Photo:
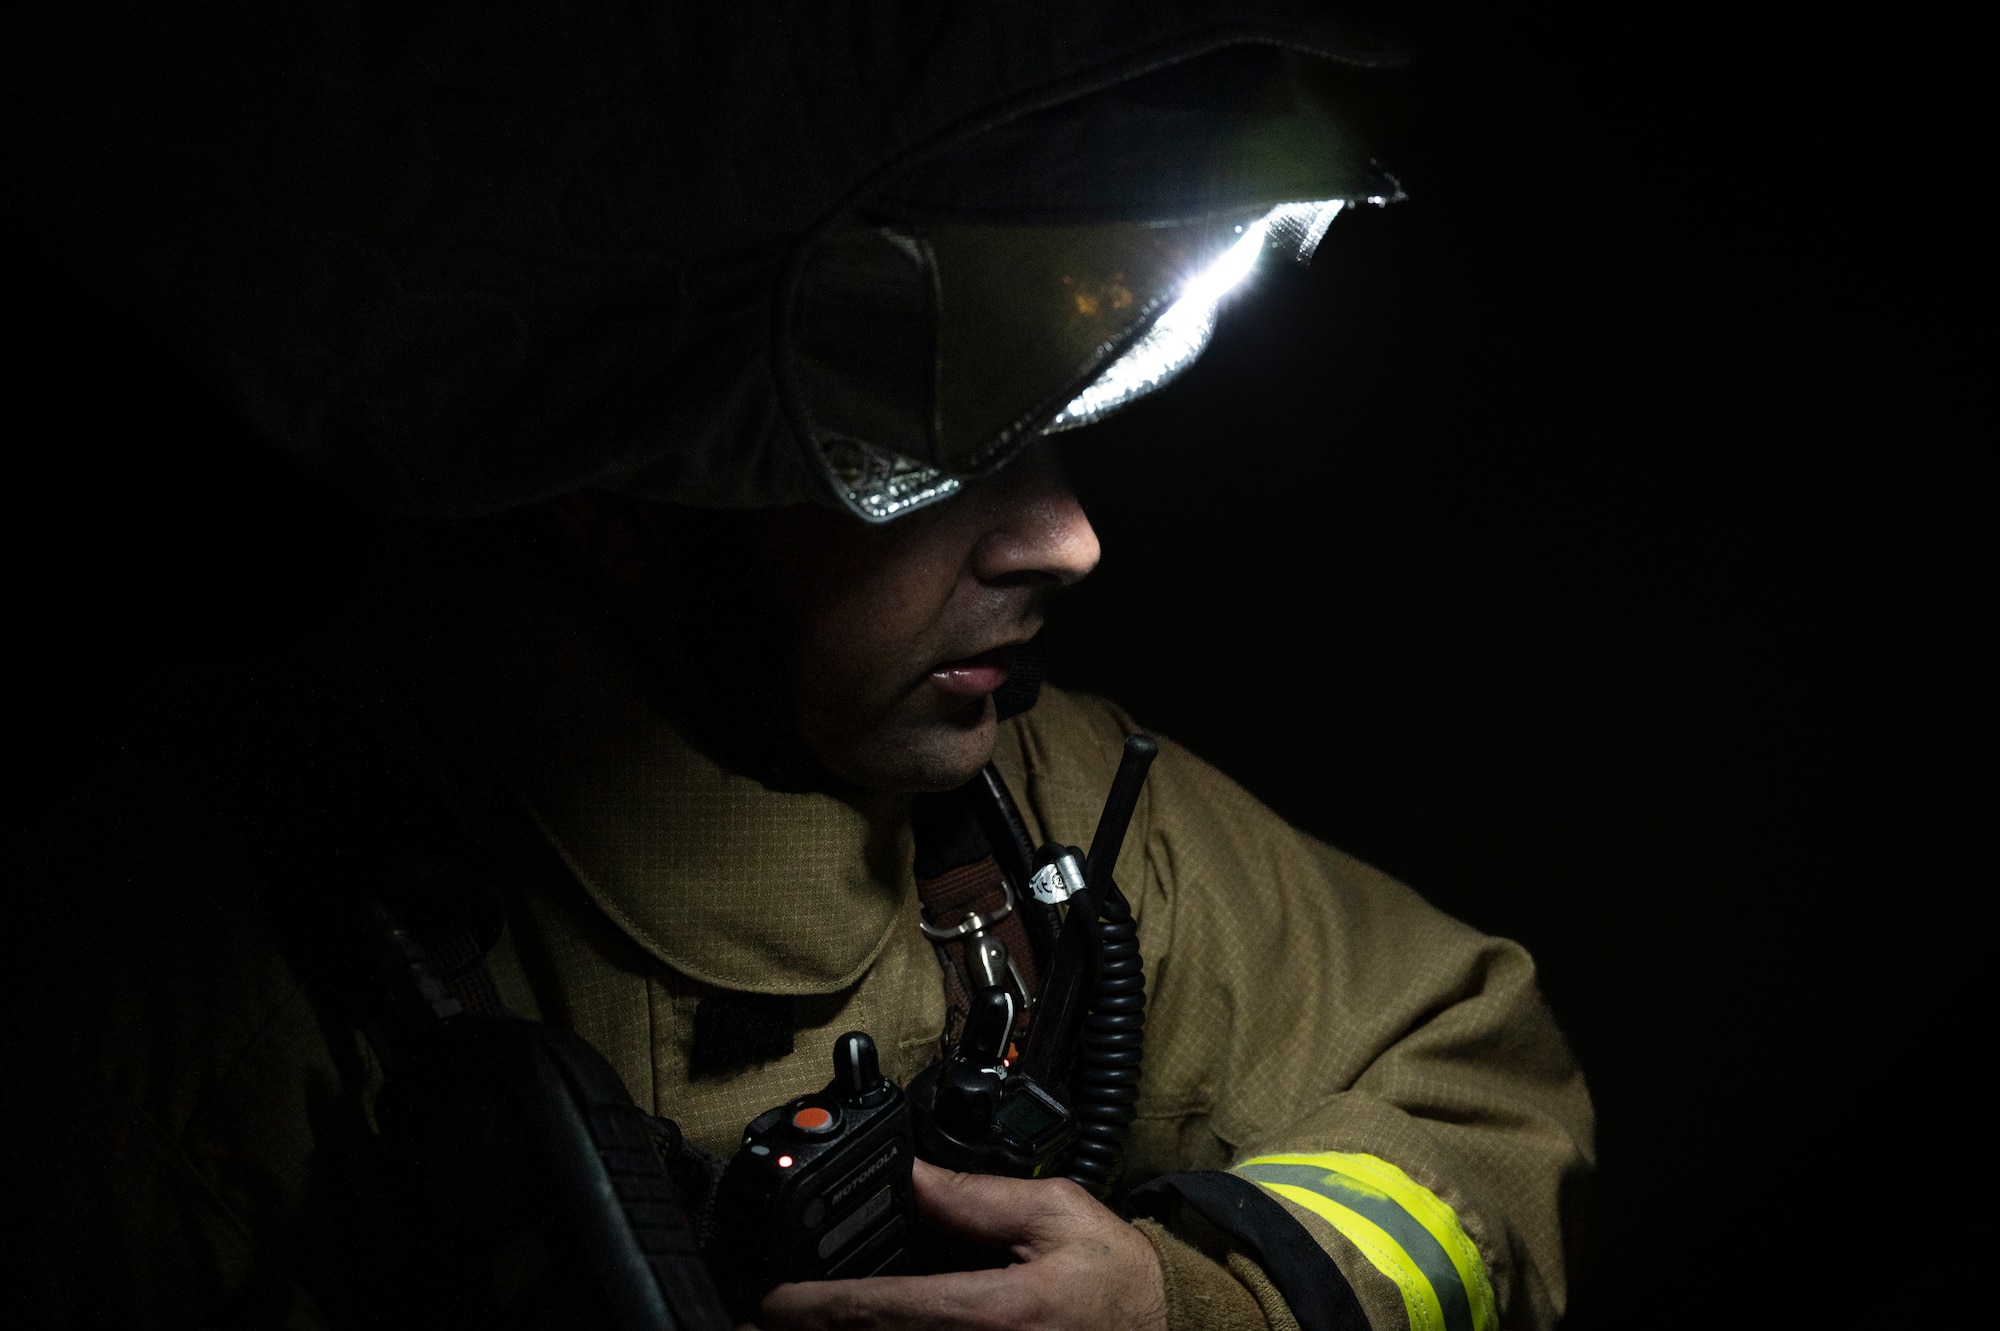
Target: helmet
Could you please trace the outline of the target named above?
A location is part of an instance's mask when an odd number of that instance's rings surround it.
[[[498,511],[590,484],[696,506],[754,508],[817,499],[881,522],[943,497],[1041,435],[1089,423],[1166,381],[1200,351],[1222,294],[1270,247],[1305,258],[1342,205],[1399,196],[1339,115],[1341,70],[1398,62],[1394,45],[1296,0],[1134,0],[970,6],[858,0],[808,6],[765,0],[496,11],[317,0],[278,9],[237,0],[194,9],[83,1],[47,20],[33,92],[51,129],[32,145],[44,223],[79,268],[171,339],[265,435],[391,511],[456,516]]]

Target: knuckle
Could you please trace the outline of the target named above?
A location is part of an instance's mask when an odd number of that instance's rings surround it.
[[[1058,1194],[1080,1205],[1095,1205],[1095,1200],[1087,1190],[1075,1181],[1067,1178],[1053,1180],[1054,1187]]]
[[[1098,1207],[1096,1200],[1080,1185],[1069,1179],[1052,1180],[1048,1185],[1048,1195],[1054,1209],[1069,1215],[1080,1217],[1093,1213]]]
[[[826,1324],[841,1331],[861,1331],[879,1324],[874,1307],[852,1291],[841,1291],[830,1299],[824,1311]]]

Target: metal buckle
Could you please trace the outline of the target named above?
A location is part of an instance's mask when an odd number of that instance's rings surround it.
[[[925,936],[936,942],[950,942],[985,931],[1014,912],[1016,900],[1012,886],[1003,877],[1002,882],[1004,898],[1002,906],[990,914],[972,913],[957,924],[948,928],[938,928],[920,917],[918,923]]]

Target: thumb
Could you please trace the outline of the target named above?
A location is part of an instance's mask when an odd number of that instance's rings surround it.
[[[915,1163],[914,1184],[918,1212],[921,1218],[976,1242],[995,1247],[1040,1248],[1081,1219],[1079,1208],[1097,1205],[1079,1186],[1064,1179],[1029,1180],[953,1172],[920,1160]]]

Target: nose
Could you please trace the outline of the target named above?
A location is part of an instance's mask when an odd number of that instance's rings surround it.
[[[1080,580],[1094,569],[1102,555],[1099,539],[1050,445],[1032,446],[991,479],[981,482],[983,531],[972,552],[971,572],[984,583],[999,583],[1052,581],[1065,587]]]

